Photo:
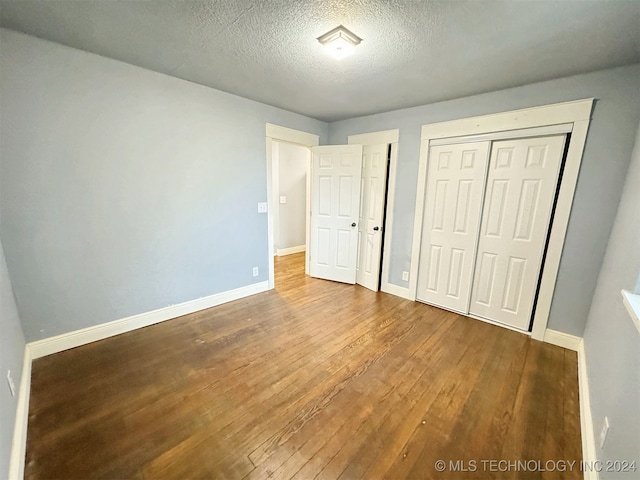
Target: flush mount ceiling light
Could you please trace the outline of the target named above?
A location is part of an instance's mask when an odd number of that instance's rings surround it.
[[[341,25],[317,38],[318,41],[324,46],[328,53],[337,59],[341,59],[351,54],[355,48],[362,40],[362,39]]]

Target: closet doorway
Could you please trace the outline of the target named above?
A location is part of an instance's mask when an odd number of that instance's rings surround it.
[[[430,147],[418,282],[417,298],[421,301],[526,331],[530,326],[531,315],[556,195],[556,188],[564,153],[565,134],[551,136],[470,143],[455,143]]]
[[[586,99],[422,126],[421,147],[408,295],[413,298],[528,334],[539,341],[544,339],[559,266],[594,100]]]

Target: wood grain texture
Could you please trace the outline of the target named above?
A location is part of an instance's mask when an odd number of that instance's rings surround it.
[[[317,479],[581,478],[578,467],[571,472],[486,471],[480,460],[581,460],[576,353],[534,341],[524,335],[422,304],[355,286],[313,279],[304,275],[304,253],[276,258],[276,289],[271,291],[39,359],[33,363],[25,477],[29,479],[213,479]],[[435,460],[477,462],[476,472],[437,472],[433,464]]]

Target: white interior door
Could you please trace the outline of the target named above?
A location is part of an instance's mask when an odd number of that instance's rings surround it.
[[[477,256],[472,296],[469,313],[527,331],[529,326],[556,190],[558,175],[564,149],[565,135],[494,142],[492,148]]]
[[[417,293],[418,300],[463,313],[468,312],[477,242],[490,146],[490,142],[480,142],[450,145],[430,147],[420,262],[418,272]]]
[[[310,276],[330,280],[354,284],[356,280],[356,267],[358,247],[358,222],[362,166],[362,145],[339,145],[312,147],[311,192],[311,202],[309,270]]]
[[[358,252],[356,276],[356,283],[377,292],[379,285],[381,249],[382,245],[386,187],[386,182],[389,144],[363,146],[362,162],[361,195],[358,228]]]

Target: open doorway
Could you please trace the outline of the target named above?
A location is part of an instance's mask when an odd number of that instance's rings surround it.
[[[302,145],[276,140],[272,140],[272,167],[271,176],[272,180],[273,230],[273,248],[272,255],[276,256],[274,265],[299,265],[303,272],[305,268],[304,255],[307,243],[308,185],[308,177],[311,154],[309,147]],[[282,262],[281,257],[295,255],[303,260]]]
[[[274,259],[280,249],[282,254],[286,254],[296,247],[302,250],[302,244],[286,246],[287,244],[282,241],[280,231],[280,216],[280,174],[281,168],[280,164],[281,151],[287,155],[287,165],[290,161],[299,162],[303,157],[302,151],[306,151],[306,170],[304,191],[305,195],[304,206],[305,217],[304,222],[304,251],[308,251],[309,225],[309,188],[310,148],[319,144],[319,136],[305,132],[271,124],[266,124],[267,183],[268,223],[269,288],[275,287]],[[286,242],[300,242],[299,238],[286,232]],[[296,218],[296,213],[285,207],[283,209],[289,217]],[[284,205],[292,205],[293,200],[285,193],[286,199]],[[305,273],[309,273],[305,254]],[[299,202],[299,197],[296,192],[295,197]],[[301,189],[297,186],[298,194]],[[290,179],[284,182],[290,183]],[[276,234],[279,238],[276,242]]]
[[[270,288],[275,287],[275,259],[280,266],[284,257],[297,256],[299,265],[304,265],[306,275],[347,283],[357,283],[374,291],[383,290],[388,282],[389,261],[382,251],[389,245],[392,219],[388,212],[392,207],[398,144],[398,130],[348,136],[348,145],[318,146],[318,137],[304,132],[267,124],[267,159],[269,238]],[[344,275],[332,276],[334,270]],[[319,273],[320,266],[325,269]]]

